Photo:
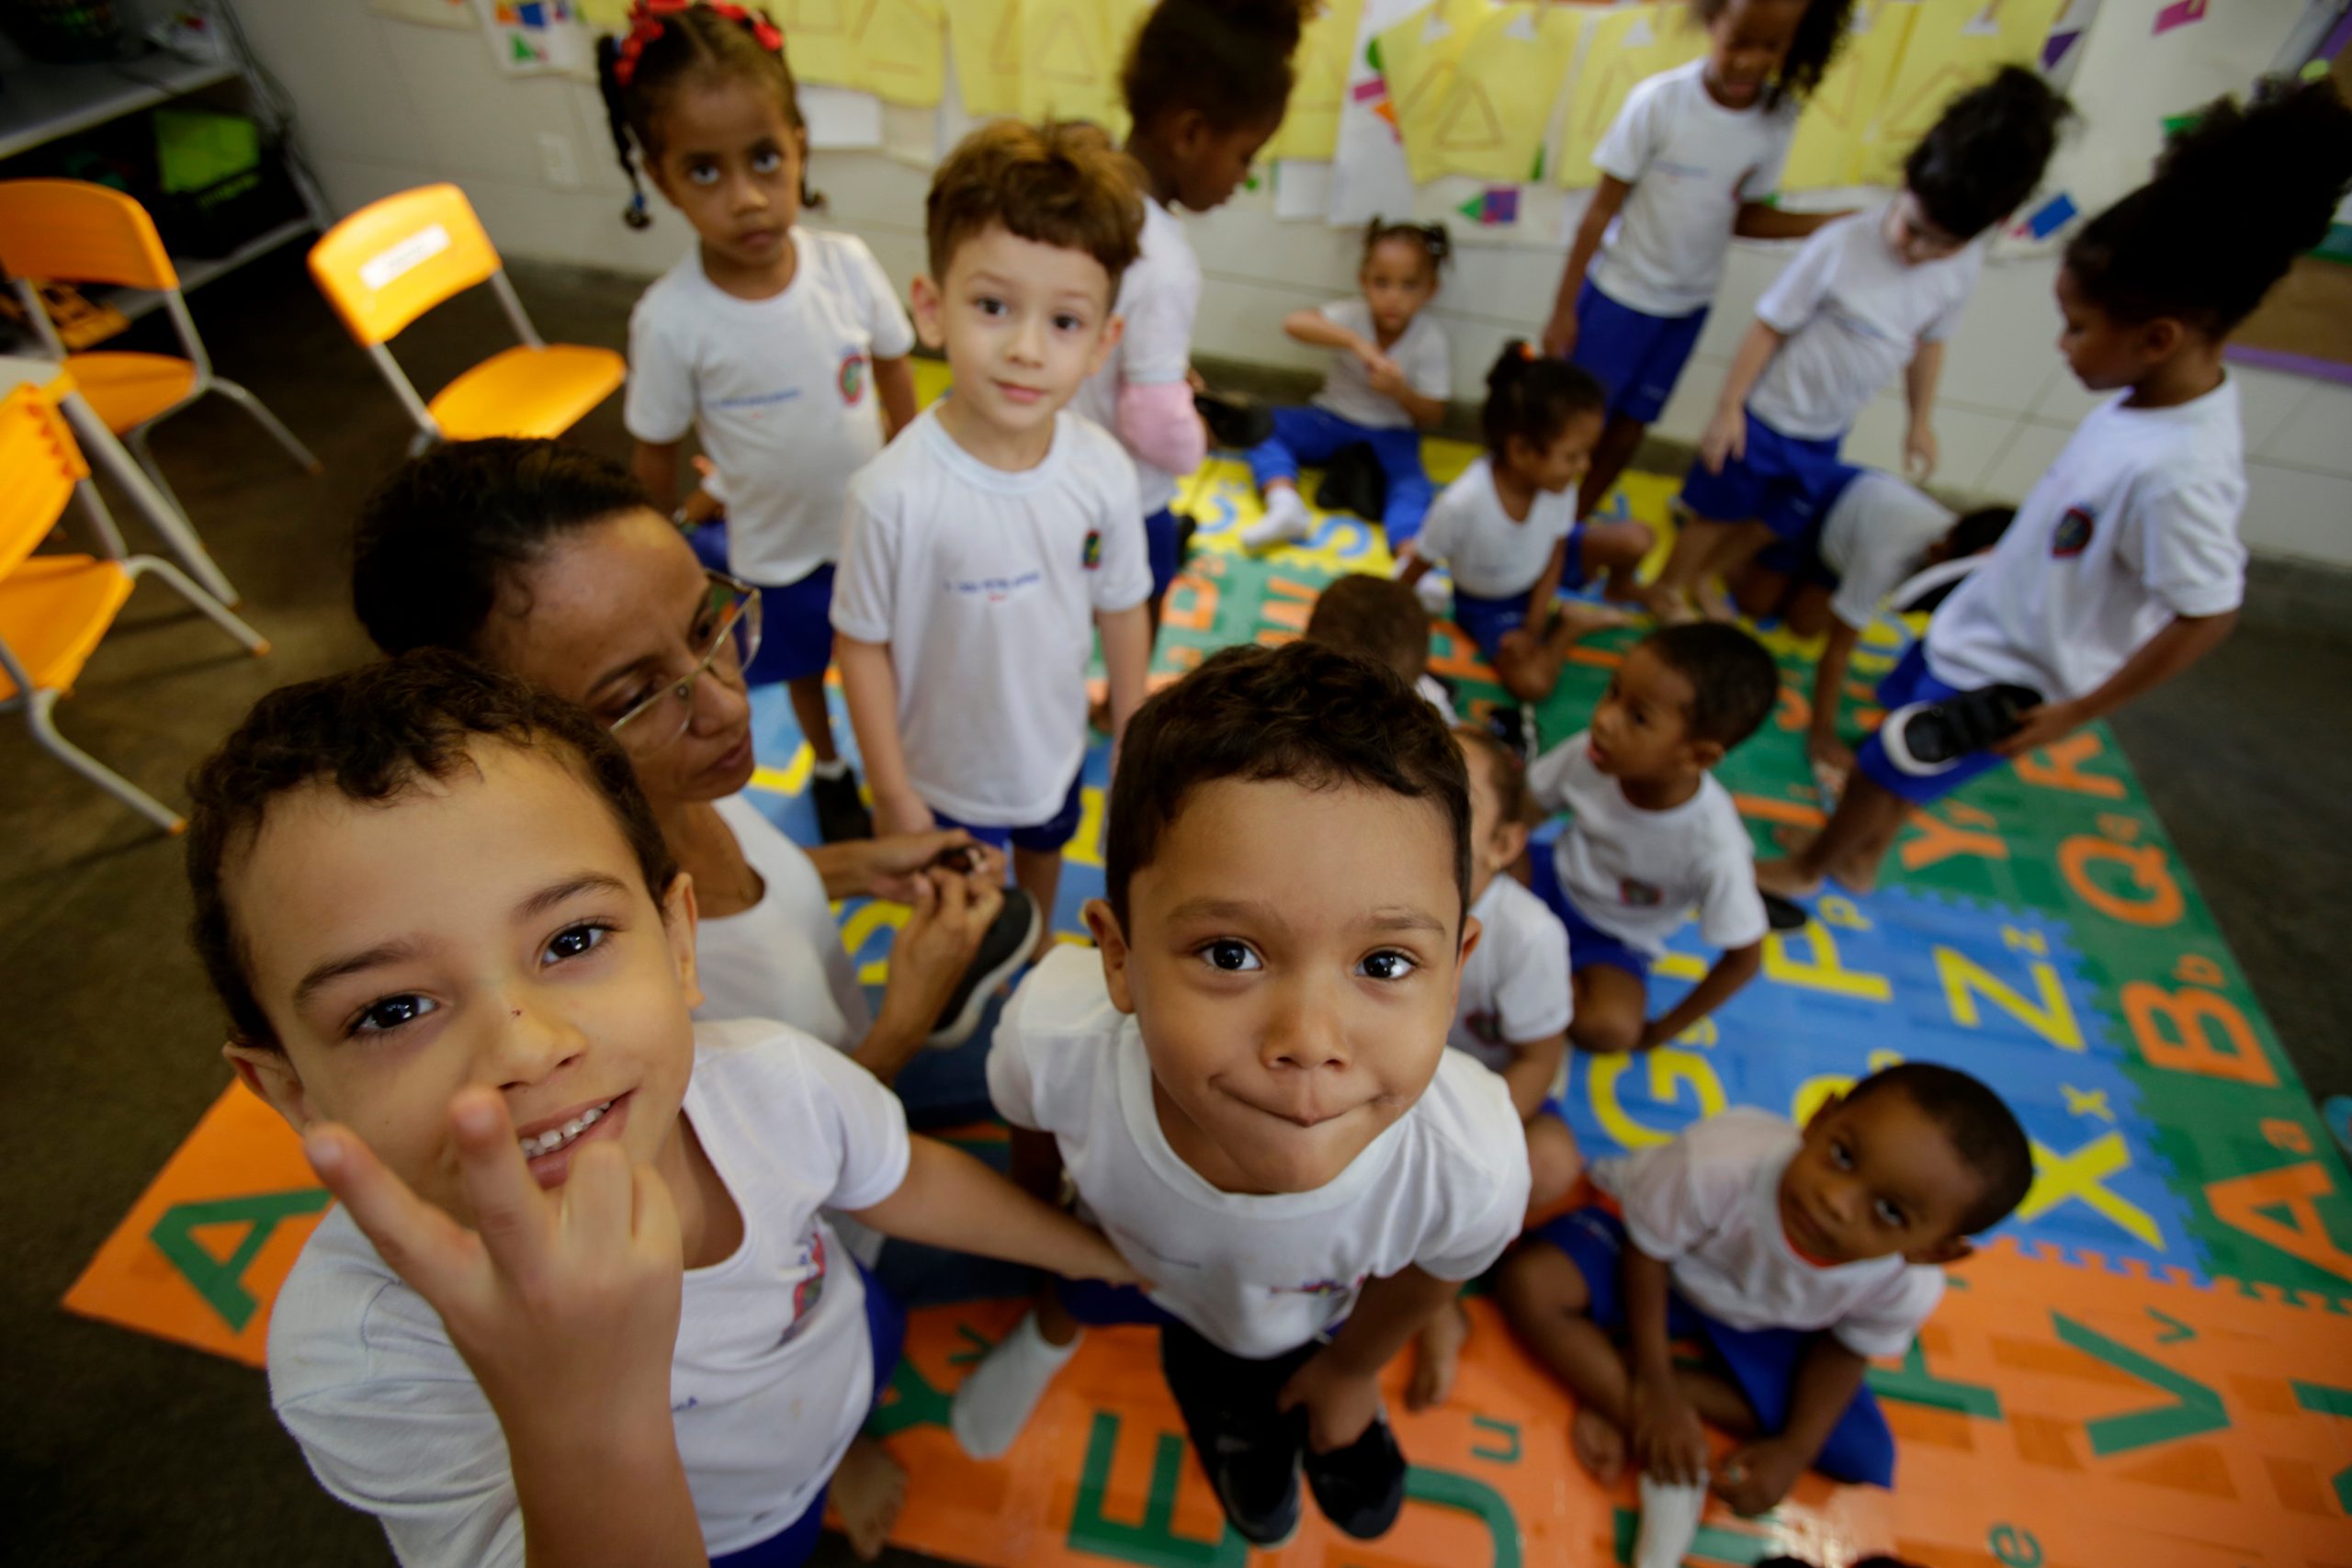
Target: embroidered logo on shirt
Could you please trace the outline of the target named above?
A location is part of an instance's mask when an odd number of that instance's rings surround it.
[[[1272,1288],[1274,1294],[1299,1294],[1321,1297],[1344,1295],[1353,1292],[1362,1284],[1363,1276],[1353,1281],[1318,1280],[1293,1286]]]
[[[792,1318],[778,1343],[789,1343],[804,1327],[809,1314],[821,1297],[827,1269],[827,1254],[822,1233],[812,1227],[803,1249],[800,1266],[808,1271],[793,1288]]]
[[[2096,527],[2095,515],[2087,507],[2076,506],[2069,508],[2057,524],[2052,535],[2052,554],[2056,558],[2070,558],[2080,555],[2092,541]]]
[[[1660,906],[1664,900],[1664,891],[1657,886],[1631,877],[1622,877],[1620,881],[1620,898],[1623,903],[1638,908],[1653,908]]]
[[[853,349],[844,354],[838,374],[838,386],[843,406],[854,406],[862,400],[866,385],[867,358],[862,350]]]
[[[1102,556],[1102,541],[1100,529],[1090,529],[1085,536],[1082,550],[1082,563],[1085,570],[1093,570],[1100,567]]]

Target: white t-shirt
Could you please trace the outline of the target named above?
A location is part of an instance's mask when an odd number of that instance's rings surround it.
[[[1498,1072],[1513,1060],[1513,1049],[1565,1032],[1572,1017],[1572,995],[1567,931],[1543,900],[1508,874],[1497,874],[1468,911],[1479,920],[1483,935],[1464,969],[1450,1043]]]
[[[1469,1280],[1489,1267],[1520,1228],[1531,1183],[1521,1126],[1499,1078],[1463,1054],[1442,1050],[1437,1074],[1420,1099],[1327,1186],[1303,1193],[1241,1195],[1216,1190],[1169,1146],[1153,1104],[1152,1071],[1136,1021],[1112,1006],[1095,952],[1063,946],[1033,970],[1006,1010],[987,1065],[990,1098],[1012,1125],[1054,1134],[1085,1213],[1154,1285],[1150,1298],[1231,1355],[1264,1359],[1306,1344],[1350,1314],[1364,1282],[1416,1265],[1439,1279]]]
[[[2029,495],[1996,549],[1935,614],[1927,637],[1927,662],[1937,678],[1964,689],[2007,682],[2032,687],[2050,700],[2070,700],[2092,693],[2174,617],[2225,614],[2242,603],[2246,553],[2235,532],[2246,492],[2237,387],[2229,381],[2193,401],[2165,409],[2132,410],[2120,396],[2092,412]]]
[[[1825,517],[1818,547],[1823,562],[1839,578],[1830,610],[1842,624],[1857,629],[1868,626],[1886,596],[1923,567],[1928,550],[1950,531],[1957,517],[1951,510],[1900,479],[1876,470],[1863,470],[1852,479]]]
[[[1761,298],[1755,312],[1764,323],[1787,336],[1748,397],[1747,411],[1783,434],[1817,440],[1841,436],[1877,392],[1895,380],[1924,343],[1943,341],[1954,331],[1982,269],[1984,246],[1980,239],[1945,258],[1906,266],[1890,249],[1883,236],[1884,205],[1839,220],[1816,231]]]
[[[1775,107],[1726,108],[1708,95],[1702,58],[1636,83],[1594,153],[1596,168],[1633,186],[1604,236],[1589,275],[1595,287],[1623,305],[1655,316],[1681,316],[1706,308],[1714,299],[1740,207],[1776,192],[1796,127],[1800,104],[1786,97]]]
[[[871,1010],[831,912],[821,877],[807,854],[740,793],[714,804],[765,886],[759,903],[737,914],[702,919],[696,929],[697,976],[705,997],[695,1016],[700,1020],[776,1019],[842,1051],[854,1051],[872,1026]]]
[[[1752,844],[1729,793],[1711,773],[1690,800],[1668,810],[1647,810],[1631,804],[1617,779],[1602,773],[1589,760],[1589,732],[1580,732],[1539,756],[1529,768],[1529,786],[1545,813],[1570,812],[1572,818],[1554,845],[1555,863],[1563,889],[1577,911],[1594,925],[1655,957],[1666,952],[1666,940],[1697,908],[1703,941],[1722,950],[1738,949],[1763,939],[1769,921],[1755,879]]]
[[[1480,456],[1432,502],[1415,549],[1450,570],[1456,590],[1485,598],[1524,596],[1534,588],[1556,546],[1571,533],[1577,521],[1576,492],[1535,492],[1526,519],[1514,521],[1504,509],[1493,479],[1491,457]]]
[[[1011,473],[969,456],[939,423],[935,408],[925,412],[853,480],[831,621],[851,638],[888,645],[898,684],[898,719],[911,784],[927,803],[960,820],[985,826],[1023,827],[1047,821],[1060,807],[1083,759],[1087,724],[1086,666],[1093,643],[1093,615],[1131,609],[1147,600],[1151,586],[1133,463],[1114,435],[1067,409],[1057,415],[1049,455],[1033,469]]]
[[[873,383],[872,361],[903,357],[914,344],[911,327],[883,269],[861,238],[795,225],[790,231],[797,268],[785,291],[763,301],[737,299],[707,280],[697,246],[648,288],[632,312],[625,423],[631,436],[649,443],[677,442],[693,428],[718,472],[727,503],[729,563],[733,574],[763,586],[794,582],[838,556],[842,498],[851,475],[882,447],[882,434]]]
[[[820,1043],[771,1022],[701,1023],[683,1111],[742,1215],[744,1240],[726,1261],[686,1272],[671,1388],[677,1443],[708,1551],[717,1554],[754,1545],[786,1528],[811,1504],[864,1422],[874,1392],[863,1282],[819,1213],[826,1206],[860,1210],[887,1199],[903,1181],[910,1155],[902,1106],[873,1076]],[[379,1518],[401,1563],[520,1567],[524,1532],[503,1437],[496,1417],[432,1307],[385,1265],[344,1210],[337,1208],[308,1242],[275,1303],[267,1344],[272,1402],[326,1491]]]
[[[1358,426],[1373,429],[1408,428],[1414,421],[1401,404],[1373,389],[1366,370],[1352,352],[1334,351],[1322,389],[1312,400],[1317,406]],[[1415,316],[1385,352],[1399,368],[1408,385],[1420,395],[1442,400],[1451,394],[1451,354],[1443,333],[1431,313],[1425,309]],[[1328,319],[1371,343],[1378,343],[1369,306],[1360,296],[1325,304],[1320,312]]]
[[[1415,690],[1434,707],[1445,723],[1450,727],[1458,720],[1449,690],[1435,677],[1424,672],[1415,682]]]
[[[1618,1199],[1630,1239],[1645,1254],[1670,1264],[1674,1288],[1706,1314],[1735,1328],[1828,1329],[1841,1345],[1861,1357],[1903,1355],[1939,1301],[1945,1282],[1941,1269],[1906,1263],[1899,1254],[1830,1267],[1809,1263],[1790,1247],[1777,1203],[1780,1178],[1803,1141],[1795,1124],[1763,1111],[1740,1106],[1692,1124],[1672,1142],[1594,1163],[1595,1183]]]
[[[1202,271],[1179,220],[1157,200],[1147,198],[1138,259],[1124,273],[1114,311],[1124,321],[1121,340],[1102,369],[1082,386],[1069,406],[1107,430],[1117,433],[1119,396],[1124,388],[1183,382],[1190,367],[1190,341],[1202,294]],[[1179,491],[1178,478],[1137,457],[1134,458],[1143,514],[1151,515],[1169,506]]]

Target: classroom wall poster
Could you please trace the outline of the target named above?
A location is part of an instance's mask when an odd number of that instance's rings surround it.
[[[502,73],[510,76],[560,74],[585,80],[594,80],[594,35],[571,0],[475,0],[475,6],[488,39],[492,59]]]

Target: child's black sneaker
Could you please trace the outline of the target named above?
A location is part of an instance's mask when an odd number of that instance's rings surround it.
[[[1253,1438],[1234,1432],[1216,1436],[1202,1454],[1215,1493],[1234,1529],[1253,1546],[1272,1551],[1288,1544],[1295,1536],[1304,1515],[1297,1444],[1295,1437]],[[1290,1422],[1276,1423],[1287,1430]]]
[[[2019,728],[2022,714],[2043,701],[2040,692],[2019,685],[2000,683],[1932,702],[1910,704],[1888,715],[1879,733],[1885,755],[1897,769],[1915,776],[1932,776],[1948,771],[1964,757],[1997,744]]]
[[[1385,1534],[1396,1523],[1406,1497],[1407,1464],[1386,1419],[1379,1418],[1351,1446],[1322,1454],[1307,1449],[1303,1461],[1306,1478],[1319,1508],[1336,1528],[1357,1540],[1373,1540]]]
[[[1209,390],[1195,393],[1193,403],[1215,445],[1221,447],[1247,450],[1271,439],[1275,430],[1272,410],[1260,400],[1244,394]]]
[[[946,1050],[963,1043],[977,1027],[991,994],[1018,970],[1037,943],[1044,920],[1035,899],[1024,888],[1007,888],[1004,904],[984,935],[981,944],[940,1014],[936,1026],[924,1043],[930,1049]]]
[[[846,768],[837,776],[828,777],[821,773],[812,773],[809,787],[822,840],[828,844],[873,838],[873,818],[860,796],[858,779],[854,770]]]
[[[1773,893],[1763,892],[1761,896],[1768,918],[1768,927],[1771,931],[1783,932],[1802,930],[1809,923],[1810,918],[1806,911],[1792,900]]]
[[[1315,496],[1316,506],[1325,512],[1340,511],[1352,513],[1368,520],[1379,520],[1384,513],[1387,485],[1385,475],[1374,450],[1368,443],[1359,443],[1341,449],[1328,463]]]

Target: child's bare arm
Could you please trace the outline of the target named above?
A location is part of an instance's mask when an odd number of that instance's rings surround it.
[[[1096,617],[1101,636],[1105,667],[1113,746],[1115,752],[1129,720],[1146,696],[1151,645],[1151,629],[1148,606],[1139,604],[1125,610],[1099,613]]]
[[[1416,548],[1416,542],[1408,541],[1396,563],[1396,579],[1408,587],[1417,583],[1432,569],[1430,561]]]
[[[702,1564],[707,1560],[669,1411],[670,1379],[682,1302],[683,1254],[677,1217],[662,1180],[649,1166],[633,1168],[616,1144],[590,1144],[578,1151],[561,1191],[542,1193],[524,1161],[504,1101],[492,1090],[474,1087],[453,1100],[450,1114],[460,1174],[479,1226],[469,1231],[413,1193],[350,1130],[330,1123],[307,1129],[303,1148],[314,1169],[389,1265],[433,1306],[497,1416],[507,1444],[529,1563],[540,1568]]]
[[[1277,1409],[1284,1412],[1303,1405],[1308,1412],[1311,1447],[1320,1453],[1349,1446],[1361,1437],[1379,1413],[1378,1376],[1389,1360],[1459,1293],[1460,1282],[1444,1280],[1409,1265],[1396,1274],[1372,1280],[1363,1286],[1353,1311],[1329,1345],[1293,1374],[1280,1394]]]
[[[1725,1002],[1758,973],[1761,964],[1761,940],[1742,947],[1725,950],[1695,987],[1668,1011],[1651,1021],[1645,1029],[1641,1048],[1647,1049],[1672,1040]]]
[[[1368,369],[1368,380],[1373,389],[1399,405],[1418,427],[1424,429],[1434,427],[1443,420],[1446,406],[1443,400],[1424,395],[1409,384],[1401,368],[1384,355]]]
[[[2197,663],[2227,637],[2238,620],[2238,611],[2203,616],[2177,616],[2130,657],[2102,685],[2082,697],[2070,702],[2047,703],[2026,711],[2022,727],[1996,748],[2002,755],[2014,757],[2050,744],[2090,722],[2120,707]]]
[[[854,1213],[855,1219],[889,1236],[1035,1265],[1069,1278],[1106,1280],[1117,1283],[1137,1283],[1137,1274],[1100,1233],[1026,1192],[975,1158],[933,1139],[911,1136],[909,1169],[898,1190],[881,1202]]]
[[[636,445],[632,463],[632,471],[657,510],[667,515],[677,503],[678,479],[683,442],[652,443],[639,440]]]
[[[1510,1047],[1514,1054],[1500,1074],[1521,1121],[1524,1122],[1542,1107],[1565,1059],[1567,1047],[1567,1035],[1563,1032],[1543,1039]]]
[[[916,391],[910,360],[905,355],[891,358],[877,358],[873,361],[873,378],[882,418],[886,444],[914,419],[918,412]]]
[[[1726,373],[1713,419],[1702,440],[1700,457],[1710,471],[1719,473],[1727,458],[1744,457],[1746,402],[1750,391],[1785,340],[1785,335],[1759,319],[1752,321]]]
[[[898,693],[895,671],[888,643],[869,643],[837,632],[834,645],[846,703],[876,805],[877,831],[888,833],[924,832],[935,826],[928,807],[913,790],[908,774],[897,716]]]
[[[1547,623],[1549,610],[1565,571],[1567,540],[1556,540],[1530,595],[1527,615],[1528,627],[1532,634],[1540,637]]]
[[[1736,214],[1733,231],[1736,237],[1770,240],[1804,238],[1830,222],[1850,215],[1852,209],[1826,212],[1793,212],[1760,201],[1745,201]]]
[[[1563,358],[1574,351],[1577,335],[1577,303],[1591,261],[1608,228],[1634,186],[1612,175],[1603,175],[1594,191],[1563,267],[1551,314],[1542,333],[1542,345],[1546,355]]]
[[[1283,332],[1294,340],[1310,345],[1355,354],[1361,360],[1379,357],[1377,344],[1334,321],[1318,309],[1308,308],[1293,311],[1283,319]]]
[[[1862,1384],[1866,1361],[1826,1332],[1815,1336],[1797,1369],[1787,1423],[1782,1430],[1743,1446],[1727,1456],[1713,1487],[1736,1511],[1746,1515],[1762,1514],[1779,1503],[1815,1459]]]
[[[1905,467],[1914,482],[1924,482],[1935,468],[1939,455],[1931,424],[1934,401],[1944,356],[1944,344],[1940,340],[1921,343],[1905,370],[1905,384],[1909,423],[1905,442]]]
[[[1623,1249],[1622,1282],[1625,1309],[1630,1385],[1627,1397],[1628,1434],[1634,1458],[1643,1469],[1668,1483],[1685,1483],[1698,1481],[1706,1470],[1705,1437],[1698,1416],[1681,1390],[1674,1368],[1667,1322],[1671,1272],[1668,1262],[1647,1255],[1629,1236]]]

